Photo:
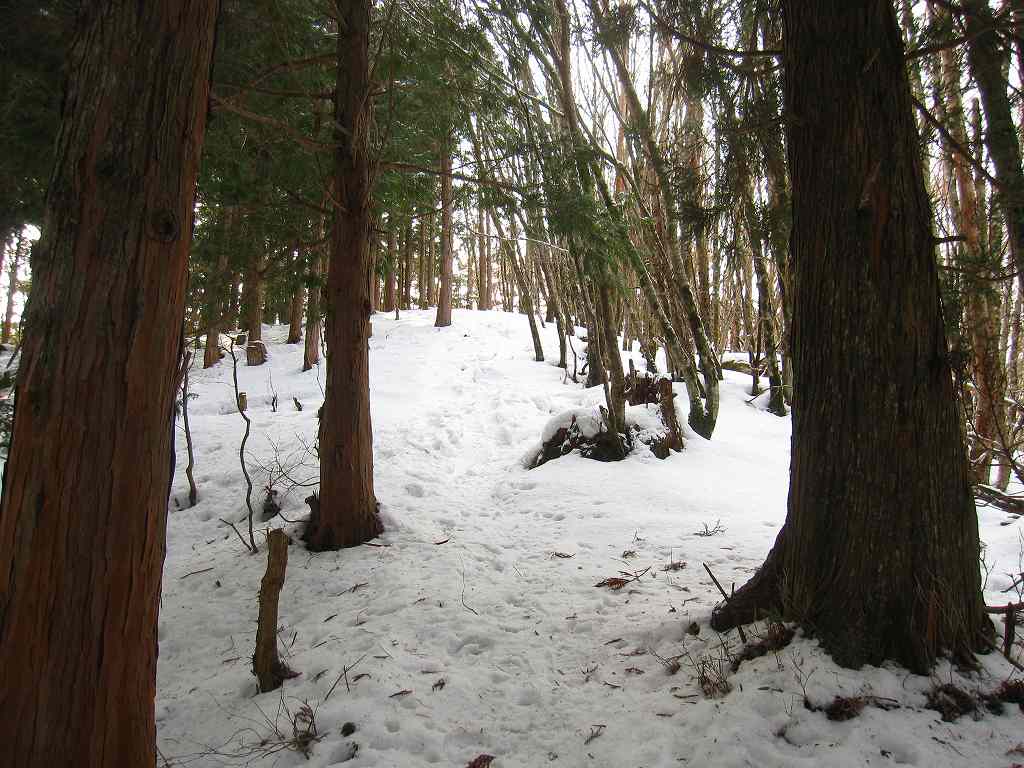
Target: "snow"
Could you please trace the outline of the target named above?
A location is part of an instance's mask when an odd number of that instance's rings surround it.
[[[665,766],[1010,766],[1007,751],[1024,739],[1018,710],[948,723],[922,705],[935,680],[990,690],[1013,671],[997,654],[987,656],[982,673],[966,679],[942,664],[930,680],[894,667],[848,670],[837,667],[806,637],[728,673],[732,692],[707,699],[698,684],[695,664],[723,657],[722,643],[738,648],[735,632],[720,638],[706,624],[718,595],[700,564],[706,562],[724,584],[741,583],[760,565],[785,517],[790,424],[748,403],[749,378],[726,371],[719,424],[711,442],[687,431],[686,450],[661,461],[641,447],[621,463],[602,463],[570,455],[528,471],[521,461],[570,414],[586,418],[602,400],[602,391],[567,382],[551,357],[557,350],[553,327],[543,330],[548,363],[534,363],[526,319],[516,313],[455,311],[451,328],[433,329],[433,311],[404,311],[399,321],[375,314],[370,345],[376,488],[387,530],[375,545],[314,555],[293,544],[280,605],[280,648],[286,664],[301,674],[276,692],[258,695],[251,669],[259,584],[266,564],[266,544],[252,557],[219,519],[243,520],[245,488],[236,456],[243,425],[233,406],[230,359],[190,377],[198,397],[189,404],[196,451],[197,507],[179,509],[186,496],[184,440],[179,432],[160,625],[157,716],[159,752],[170,766],[463,767],[481,753],[495,755],[494,768],[543,766],[629,768]],[[294,482],[315,479],[316,468],[303,449],[315,436],[324,372],[300,373],[302,346],[282,344],[287,329],[267,326],[268,364],[237,370],[254,425],[248,448],[257,508],[276,452]],[[981,509],[980,517],[990,568],[988,603],[1006,603],[1007,572],[1018,569],[1020,522],[1008,525],[997,510]],[[868,706],[858,719],[836,723],[802,705],[804,689],[814,705],[826,705],[837,695],[872,694],[901,704],[894,712]],[[314,709],[319,736],[307,758],[280,745],[293,731],[288,718],[305,701]],[[284,518],[299,521],[309,489],[278,483]],[[617,592],[594,584],[621,574],[642,574]],[[631,411],[632,420],[653,427],[652,414]],[[661,663],[685,653],[674,675]],[[701,627],[696,638],[685,633],[692,621]],[[343,724],[355,723],[356,732],[342,737]],[[268,525],[300,528],[275,517]]]

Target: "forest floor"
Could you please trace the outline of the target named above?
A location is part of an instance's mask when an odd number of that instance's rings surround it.
[[[157,715],[160,766],[464,767],[480,754],[494,755],[493,768],[540,767],[654,768],[658,766],[1008,766],[1024,762],[1024,717],[1014,704],[999,716],[986,711],[947,723],[924,703],[934,685],[953,682],[968,692],[992,690],[1014,671],[997,653],[984,658],[982,672],[965,676],[942,664],[930,679],[893,667],[842,670],[800,634],[785,648],[729,668],[741,645],[735,631],[720,637],[706,624],[719,596],[701,563],[707,563],[725,587],[741,583],[760,565],[786,515],[790,424],[749,402],[749,377],[726,371],[719,423],[712,442],[688,432],[686,450],[661,462],[643,447],[619,463],[601,463],[570,455],[531,471],[524,468],[547,422],[558,412],[600,402],[601,393],[563,380],[553,328],[543,332],[548,363],[534,363],[526,319],[515,313],[455,311],[451,328],[433,329],[433,312],[403,312],[400,321],[376,314],[370,344],[376,490],[387,532],[371,546],[314,555],[293,544],[281,598],[279,643],[284,660],[298,675],[276,692],[258,695],[251,669],[259,585],[266,564],[265,527],[282,525],[298,543],[299,525],[277,518],[257,526],[258,556],[249,555],[222,520],[245,519],[245,486],[237,458],[243,423],[233,406],[230,359],[192,375],[191,419],[200,502],[185,510],[184,439],[179,428],[160,625]],[[314,439],[325,371],[301,372],[302,346],[282,344],[286,329],[266,326],[270,358],[264,367],[237,367],[254,426],[247,450],[257,486],[253,502],[259,512],[269,468],[280,463],[292,479],[276,478],[285,519],[303,519],[308,488],[287,486],[317,474],[305,448]],[[990,604],[1007,602],[1008,572],[1021,570],[1021,524],[992,509],[980,509]],[[863,697],[867,705],[856,718],[837,723],[804,706],[823,707],[838,697]],[[303,705],[315,712],[316,737],[303,739]],[[596,585],[611,576],[630,580],[617,591]]]

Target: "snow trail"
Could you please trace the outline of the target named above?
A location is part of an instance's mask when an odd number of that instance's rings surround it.
[[[370,343],[376,489],[387,531],[375,546],[312,555],[293,545],[281,602],[281,656],[300,674],[279,692],[257,695],[249,659],[255,638],[256,594],[267,555],[249,556],[218,518],[237,520],[244,514],[244,489],[236,459],[241,420],[232,408],[229,361],[192,377],[199,398],[191,405],[201,503],[191,510],[171,509],[160,635],[158,722],[160,750],[175,765],[464,766],[481,752],[498,756],[493,766],[853,766],[890,764],[1006,766],[1005,752],[1019,740],[1017,714],[948,726],[920,707],[930,682],[895,669],[840,670],[803,637],[780,654],[743,663],[726,698],[705,699],[690,661],[725,658],[722,642],[706,625],[717,596],[700,564],[706,561],[724,583],[740,582],[760,564],[786,514],[789,424],[747,403],[749,379],[727,372],[718,431],[710,443],[688,432],[686,451],[661,462],[644,449],[613,465],[568,456],[527,472],[522,463],[553,413],[601,401],[601,392],[563,383],[563,371],[534,361],[525,318],[511,313],[455,311],[451,328],[434,329],[432,312],[404,312],[400,321],[376,314]],[[286,454],[314,435],[322,373],[300,373],[302,345],[284,345],[282,328],[266,327],[271,359],[263,368],[238,367],[254,423],[252,459],[266,462],[274,443]],[[320,738],[308,759],[288,750],[262,757],[259,739],[273,738],[271,724],[292,735],[281,705],[293,710],[304,700],[316,707]],[[869,707],[858,720],[836,724],[802,708],[801,676],[816,704],[865,690],[896,699],[909,708],[887,713]],[[1002,536],[992,550],[1009,558],[1015,533],[993,520],[983,529]],[[304,489],[283,497],[285,518],[302,517]],[[616,592],[595,584],[621,573],[643,574]],[[551,327],[543,336],[549,356],[557,348]],[[685,652],[674,675],[663,663]],[[271,381],[279,396],[279,412],[271,412]],[[184,498],[182,477],[177,477],[173,496]],[[350,736],[340,735],[346,721],[358,726]],[[700,627],[697,638],[685,633],[693,621]],[[992,658],[988,675],[1005,672]],[[273,520],[294,535],[299,526]]]

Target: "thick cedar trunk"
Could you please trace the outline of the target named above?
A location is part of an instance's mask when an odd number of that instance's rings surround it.
[[[193,214],[194,188],[205,124],[217,2],[209,0],[156,1],[144,3],[92,3],[83,9],[69,54],[67,82],[41,240],[33,260],[33,281],[17,388],[17,404],[0,514],[0,692],[2,761],[9,768],[72,765],[87,768],[154,765],[157,626],[171,462],[173,414]]]
[[[372,268],[370,248],[370,169],[368,139],[371,119],[369,88],[368,50],[371,0],[354,0],[336,3],[339,18],[337,47],[338,69],[335,110],[335,199],[339,205],[333,222],[327,288],[327,361],[326,394],[320,426],[321,485],[318,513],[305,530],[305,538],[311,550],[326,550],[359,545],[381,533],[374,490],[369,388],[368,347],[370,302],[368,277]]]
[[[892,659],[923,673],[942,651],[965,657],[982,646],[987,623],[980,591],[978,529],[943,327],[929,203],[924,184],[901,41],[891,0],[852,4],[844,0],[799,3],[789,0],[785,8],[784,62],[786,82],[787,133],[793,194],[794,358],[795,380],[790,496],[786,523],[760,572],[711,618],[718,631],[774,609],[811,627],[839,663],[852,666]]]
[[[453,264],[452,241],[452,179],[451,174],[452,162],[451,151],[446,142],[441,151],[440,165],[441,175],[441,230],[440,283],[435,324],[436,327],[451,326]]]
[[[261,334],[264,306],[264,269],[265,259],[261,254],[252,256],[245,273],[241,299],[242,329],[246,331],[248,340],[253,341],[261,340]]]

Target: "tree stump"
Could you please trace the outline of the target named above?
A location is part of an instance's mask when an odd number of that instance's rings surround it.
[[[244,412],[247,408],[247,394],[244,392],[239,392],[237,396],[237,405],[239,412]]]
[[[675,395],[672,388],[672,380],[666,376],[657,378],[657,397],[660,408],[661,418],[666,430],[666,436],[664,442],[665,447],[672,451],[682,451],[684,447],[683,439],[674,404]]]
[[[248,366],[255,366],[262,365],[266,362],[267,356],[266,345],[261,341],[255,340],[249,342],[246,346],[246,357]]]
[[[278,658],[277,643],[277,630],[279,598],[284,582],[287,563],[289,538],[281,529],[275,529],[268,534],[268,566],[262,581],[259,596],[259,611],[256,642],[256,647],[253,656],[253,672],[257,679],[260,692],[267,692],[279,688],[284,680],[297,676]]]
[[[632,406],[650,404],[657,404],[658,400],[658,391],[657,378],[649,372],[641,372],[636,370],[630,359],[630,370],[626,378],[625,395],[628,403]]]

